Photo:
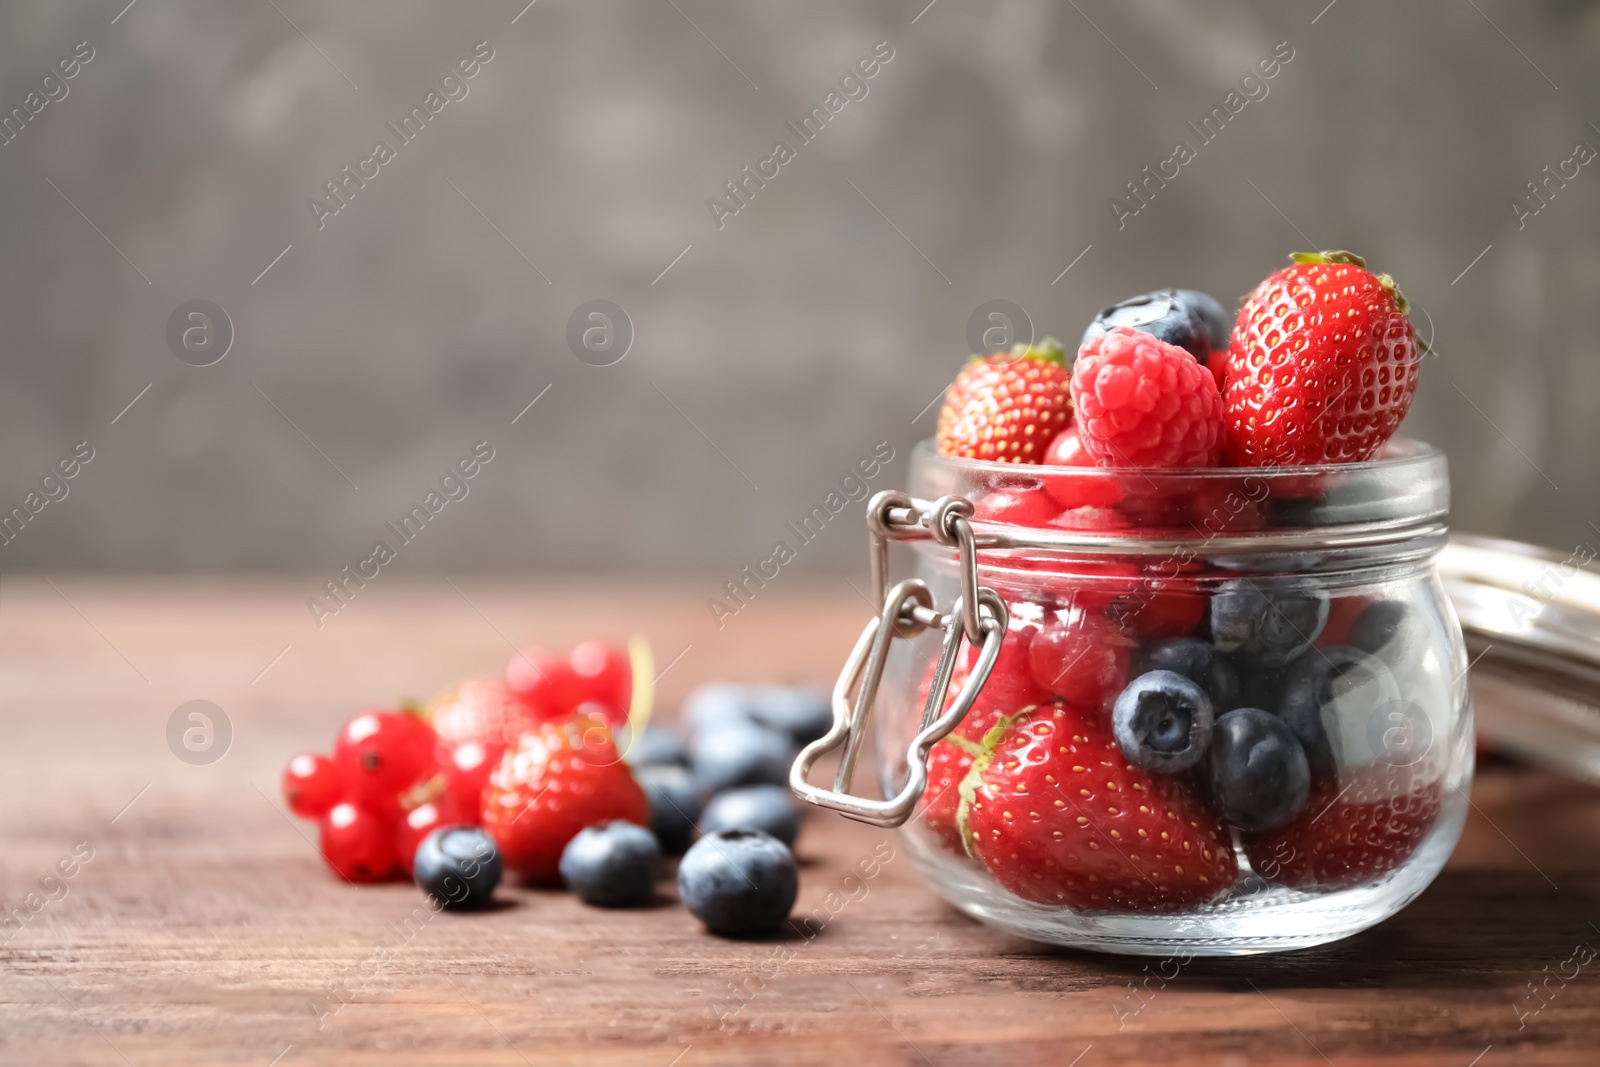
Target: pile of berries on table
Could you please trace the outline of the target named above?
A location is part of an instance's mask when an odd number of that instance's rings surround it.
[[[668,857],[682,856],[677,868],[678,896],[713,933],[742,937],[766,932],[786,919],[797,895],[793,846],[798,818],[785,784],[797,748],[824,734],[832,713],[820,692],[777,686],[709,685],[694,692],[684,706],[685,737],[647,726],[650,698],[633,692],[635,662],[618,648],[586,640],[564,658],[537,648],[511,658],[503,678],[468,679],[421,708],[368,711],[348,721],[337,735],[332,755],[308,754],[292,758],[283,774],[283,794],[293,813],[318,822],[321,852],[330,869],[351,883],[381,882],[408,875],[443,909],[466,910],[487,906],[506,869],[530,885],[564,885],[589,904],[612,907],[640,906],[653,900]]]
[[[989,679],[957,730],[933,747],[921,814],[934,845],[982,868],[1000,885],[1027,901],[1088,911],[1162,911],[1215,903],[1239,883],[1241,856],[1266,883],[1310,892],[1333,892],[1369,883],[1404,864],[1439,818],[1442,785],[1438,761],[1375,758],[1339,715],[1402,705],[1397,663],[1420,654],[1418,612],[1403,599],[1330,590],[1312,576],[1254,575],[1193,556],[1152,579],[1146,559],[1103,555],[1061,563],[1015,555],[981,577],[1007,599],[1012,621]],[[1096,315],[1072,360],[1053,340],[971,359],[947,392],[935,442],[941,455],[1019,465],[1019,476],[987,473],[973,519],[1043,529],[1200,537],[1199,517],[1221,515],[1220,533],[1260,529],[1262,500],[1221,509],[1198,477],[1184,498],[1153,490],[1155,471],[1271,467],[1273,490],[1290,508],[1317,493],[1327,466],[1376,458],[1403,419],[1416,387],[1420,347],[1398,288],[1348,252],[1302,254],[1259,284],[1232,317],[1210,295],[1165,289],[1127,300]],[[965,679],[976,656],[967,648],[950,692]],[[1311,466],[1321,471],[1285,477],[1281,469]]]

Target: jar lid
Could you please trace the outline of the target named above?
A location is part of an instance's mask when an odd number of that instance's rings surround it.
[[[1468,649],[1478,737],[1491,747],[1512,756],[1600,784],[1600,575],[1586,569],[1599,554],[1584,544],[1567,554],[1521,543],[1454,533],[1438,558],[1439,572],[1460,620]]]

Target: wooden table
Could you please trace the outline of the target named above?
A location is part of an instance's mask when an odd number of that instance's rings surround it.
[[[844,881],[848,869],[891,835],[822,815],[802,833],[800,911],[847,900],[816,938],[738,944],[707,938],[675,903],[630,913],[592,910],[559,893],[512,889],[492,914],[417,920],[418,893],[405,884],[353,889],[325,874],[307,827],[281,811],[276,777],[290,754],[328,745],[339,722],[360,707],[424,694],[459,676],[498,671],[515,643],[565,644],[583,635],[646,633],[667,670],[659,686],[668,709],[693,685],[712,678],[828,680],[867,610],[851,587],[770,588],[718,631],[705,605],[715,582],[660,586],[471,579],[412,581],[395,574],[370,585],[319,632],[305,606],[319,579],[7,578],[0,588],[0,708],[4,729],[2,900],[14,907],[35,890],[41,910],[0,935],[0,1062],[7,1064],[682,1064],[1192,1064],[1593,1064],[1600,1060],[1600,958],[1572,973],[1574,949],[1600,941],[1600,790],[1509,767],[1487,769],[1474,789],[1475,809],[1452,865],[1432,888],[1400,916],[1340,944],[1274,958],[1194,962],[1160,989],[1143,960],[1051,951],[966,920],[928,892],[899,850],[863,888]],[[216,702],[233,726],[227,755],[207,766],[180,762],[167,747],[166,725],[175,707],[194,698]],[[93,853],[67,880],[39,885],[80,842]]]

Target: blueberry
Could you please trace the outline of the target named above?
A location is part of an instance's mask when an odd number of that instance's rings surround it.
[[[725,683],[713,683],[700,686],[691,692],[682,705],[680,719],[691,732],[697,732],[715,725],[750,720],[752,708],[749,687]]]
[[[481,827],[449,826],[435,829],[421,841],[414,856],[414,878],[416,885],[447,909],[468,910],[487,906],[502,876],[502,858],[492,838]]]
[[[748,695],[751,719],[768,728],[788,733],[796,746],[803,746],[822,737],[833,726],[833,713],[829,695],[818,689],[794,687],[762,686],[751,690]]]
[[[1321,632],[1328,619],[1329,599],[1325,590],[1307,583],[1267,593],[1252,579],[1234,579],[1222,583],[1211,598],[1210,609],[1211,637],[1216,646],[1224,652],[1235,653],[1261,667],[1281,667],[1303,653]]]
[[[707,805],[700,824],[703,833],[713,833],[724,830],[747,829],[765,832],[789,846],[793,845],[798,828],[797,814],[787,788],[774,785],[758,785],[728,791],[720,794]]]
[[[1176,637],[1158,641],[1144,647],[1134,655],[1134,677],[1156,670],[1170,671],[1180,674],[1201,686],[1210,698],[1214,711],[1220,713],[1240,705],[1240,687],[1239,674],[1228,657],[1208,642],[1194,638]]]
[[[650,765],[635,769],[634,777],[645,793],[649,805],[650,829],[656,835],[662,851],[668,855],[681,855],[693,841],[696,826],[701,816],[702,806],[699,792],[687,770],[674,765]]]
[[[1306,806],[1310,787],[1310,768],[1300,742],[1284,721],[1258,708],[1238,708],[1217,719],[1212,738],[1208,768],[1212,796],[1226,820],[1245,831],[1266,831],[1287,824]]]
[[[1236,316],[1228,313],[1221,303],[1207,293],[1194,290],[1180,289],[1176,294],[1196,315],[1204,327],[1211,351],[1229,349],[1231,330]]]
[[[583,829],[569,841],[561,856],[559,868],[563,883],[585,903],[607,907],[624,907],[641,905],[650,901],[662,864],[661,850],[652,832],[629,822],[619,820],[600,823]]]
[[[1277,713],[1300,741],[1313,770],[1330,771],[1337,766],[1344,728],[1369,722],[1379,709],[1399,700],[1399,688],[1387,666],[1371,654],[1351,646],[1338,646],[1314,650],[1301,658],[1287,672]]]
[[[1253,707],[1275,712],[1279,709],[1288,674],[1300,660],[1296,659],[1277,667],[1266,667],[1248,660],[1239,663],[1240,695],[1233,707]]]
[[[794,753],[790,737],[748,721],[718,721],[696,733],[691,742],[692,771],[697,785],[704,793],[710,794],[741,786],[761,784],[786,785]]]
[[[1096,315],[1080,340],[1080,346],[1116,327],[1130,327],[1187,350],[1203,363],[1209,356],[1212,348],[1207,325],[1199,314],[1176,290],[1168,289],[1140,295],[1106,308]]]
[[[627,761],[635,768],[659,765],[674,765],[687,768],[689,764],[689,757],[686,749],[676,735],[668,730],[660,728],[648,728],[633,739],[625,754]]]
[[[1132,764],[1158,772],[1175,773],[1193,766],[1201,760],[1207,748],[1214,719],[1212,702],[1200,685],[1183,675],[1167,670],[1155,670],[1140,676],[1127,686],[1118,697],[1113,708],[1113,730],[1122,752]]]
[[[725,830],[702,837],[683,858],[678,869],[678,893],[688,910],[714,934],[734,937],[753,936],[769,932],[785,920],[797,899],[798,881],[794,859],[788,847],[767,833],[749,830]]]
[[[1368,605],[1352,623],[1348,637],[1349,644],[1368,653],[1377,654],[1397,637],[1405,627],[1409,614],[1406,604],[1399,601],[1381,600]]]

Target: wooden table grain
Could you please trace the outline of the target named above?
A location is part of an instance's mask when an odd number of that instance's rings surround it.
[[[305,606],[320,578],[195,578],[9,575],[0,585],[1,897],[12,920],[0,927],[0,1064],[641,1064],[650,1067],[767,1064],[1228,1064],[1556,1065],[1600,1062],[1600,799],[1600,790],[1503,764],[1482,771],[1463,843],[1439,881],[1401,915],[1342,943],[1276,957],[1169,964],[1036,947],[960,916],[925,889],[892,834],[823,815],[808,821],[797,847],[803,864],[798,910],[827,918],[816,936],[734,943],[707,938],[674,902],[628,913],[591,910],[561,893],[510,889],[490,914],[429,916],[406,884],[351,889],[324,873],[307,826],[282,812],[276,778],[288,755],[324,745],[354,710],[431,692],[454,678],[497,671],[516,644],[642,632],[657,649],[664,707],[708,678],[829,680],[865,618],[866,604],[850,585],[772,587],[719,627],[705,607],[716,583],[466,578],[374,582],[319,629]],[[191,699],[216,703],[232,730],[225,756],[204,765],[179,760],[168,746],[169,717]]]

